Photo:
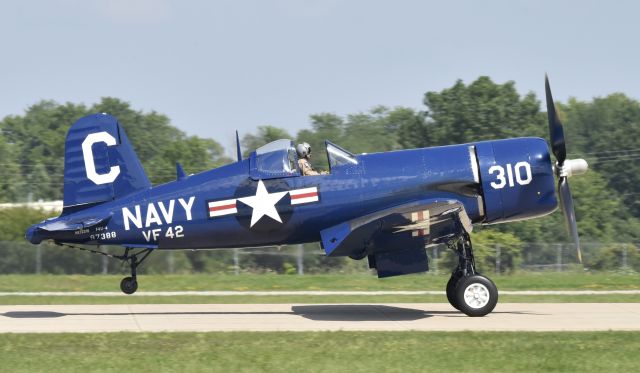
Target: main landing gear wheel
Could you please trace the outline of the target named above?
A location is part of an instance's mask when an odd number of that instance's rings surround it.
[[[455,308],[459,310],[459,308],[457,304],[456,295],[456,287],[461,277],[460,273],[454,272],[451,276],[446,286],[446,291],[447,299],[451,305]]]
[[[484,276],[477,274],[461,278],[456,287],[455,292],[455,300],[459,310],[469,316],[474,317],[484,316],[491,312],[496,306],[498,299],[498,292],[496,286],[491,280]]]
[[[447,284],[446,292],[449,303],[455,308],[467,315],[473,317],[484,316],[491,312],[496,306],[498,299],[498,292],[494,283],[486,277],[478,274],[475,264],[473,249],[469,235],[465,233],[455,239],[448,242],[447,245],[458,257],[458,265],[454,270]]]
[[[120,288],[122,292],[129,295],[135,293],[138,287],[138,283],[137,282],[134,278],[130,277],[127,277],[123,278],[120,284]]]
[[[362,252],[356,253],[355,254],[353,253],[348,256],[350,258],[354,260],[361,260],[368,256],[368,254],[366,250],[362,250]]]

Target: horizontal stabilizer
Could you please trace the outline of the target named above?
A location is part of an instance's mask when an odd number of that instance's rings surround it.
[[[26,232],[25,238],[33,244],[38,244],[44,240],[53,240],[64,239],[67,241],[72,241],[72,238],[83,238],[88,235],[97,228],[106,226],[112,217],[110,215],[106,217],[78,219],[70,219],[60,218],[43,222],[38,224],[32,225]]]
[[[49,223],[45,223],[37,227],[41,229],[52,232],[57,231],[73,231],[81,229],[87,229],[92,228],[98,226],[103,226],[107,224],[111,218],[110,216],[103,218],[91,218],[80,221],[66,220],[56,220]]]

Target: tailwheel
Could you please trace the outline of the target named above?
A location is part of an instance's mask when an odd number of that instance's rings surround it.
[[[120,288],[122,292],[129,295],[135,293],[138,287],[138,284],[136,280],[132,277],[126,277],[124,278],[123,278],[120,284]]]
[[[131,294],[135,293],[138,287],[137,278],[137,267],[150,255],[154,248],[143,248],[135,252],[135,248],[129,247],[125,247],[123,255],[115,255],[104,251],[89,249],[88,248],[58,243],[56,242],[57,245],[64,246],[105,256],[111,258],[116,259],[129,264],[131,272],[131,276],[123,278],[121,281],[120,286],[121,291],[126,294]]]
[[[120,284],[120,288],[122,292],[129,295],[135,293],[138,288],[137,277],[137,268],[148,256],[153,250],[148,248],[137,252],[133,253],[131,248],[125,248],[124,255],[120,256],[114,256],[115,258],[129,263],[131,271],[131,276],[123,278]],[[137,256],[141,256],[140,260]]]
[[[469,316],[474,317],[484,316],[490,313],[496,306],[498,299],[498,292],[494,283],[486,277],[478,274],[473,275],[461,278],[457,284],[455,291],[455,300],[459,310]]]

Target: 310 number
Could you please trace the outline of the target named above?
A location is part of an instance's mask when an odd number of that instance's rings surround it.
[[[530,164],[527,162],[524,161],[516,163],[513,167],[509,162],[505,167],[498,165],[491,166],[488,171],[490,175],[496,173],[496,181],[490,183],[491,187],[495,189],[501,189],[508,185],[510,187],[514,187],[516,184],[521,185],[528,185],[532,180],[532,174]]]

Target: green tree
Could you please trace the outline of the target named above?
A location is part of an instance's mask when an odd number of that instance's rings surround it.
[[[399,149],[408,144],[399,142],[398,135],[402,128],[409,132],[417,122],[418,126],[424,119],[423,115],[410,108],[398,107],[391,109],[384,106],[377,106],[367,112],[351,114],[343,117],[330,113],[311,114],[310,119],[312,128],[299,131],[297,135],[297,142],[308,142],[314,150],[315,157],[313,161],[315,167],[326,170],[329,166],[324,151],[326,139],[335,143],[354,153],[380,152]],[[408,146],[417,145],[415,141]]]
[[[45,164],[36,164],[30,167],[29,173],[26,177],[25,187],[24,190],[27,194],[27,198],[33,201],[42,199],[42,200],[51,198],[49,196],[58,194],[61,186],[59,182],[54,182],[51,176],[47,171]]]
[[[28,227],[47,218],[55,216],[55,213],[47,212],[42,210],[19,207],[6,209],[1,210],[0,217],[0,241],[23,241],[25,233]]]
[[[515,83],[511,81],[503,84],[496,84],[489,77],[483,76],[466,86],[460,79],[452,87],[439,92],[426,92],[424,102],[427,108],[425,122],[408,122],[401,130],[401,143],[422,146],[442,145],[521,136],[544,136],[547,129],[544,117],[540,112],[540,103],[532,92],[521,98],[515,88]],[[418,145],[412,137],[426,142]]]
[[[328,170],[328,161],[326,155],[323,154],[325,146],[325,140],[329,140],[340,144],[344,129],[344,121],[339,115],[328,113],[322,113],[318,114],[314,114],[310,116],[312,130],[305,129],[298,132],[297,139],[298,143],[306,142],[310,144],[312,150],[313,158],[312,162],[315,168],[322,170]]]
[[[154,111],[146,113],[132,109],[129,103],[113,98],[102,98],[101,102],[91,107],[89,112],[105,112],[116,117],[127,133],[134,148],[153,184],[163,183],[175,179],[175,163],[180,161],[188,173],[197,173],[230,162],[223,154],[223,147],[213,139],[203,139],[196,136],[188,136],[182,131],[172,125],[168,117]]]
[[[561,107],[566,114],[566,126],[568,133],[568,143],[573,146],[568,148],[571,156],[582,156],[588,160],[592,169],[597,171],[607,179],[608,189],[604,195],[609,195],[616,192],[622,197],[626,209],[630,210],[634,216],[640,217],[640,165],[637,161],[640,156],[640,102],[630,98],[621,93],[617,93],[601,98],[596,98],[589,102],[583,102],[573,99],[569,101],[568,105]]]
[[[20,169],[20,177],[11,183],[21,186],[19,195],[14,195],[10,200],[16,200],[25,201],[30,194],[33,199],[62,199],[64,145],[66,132],[70,125],[82,116],[87,114],[86,109],[83,105],[75,105],[70,103],[59,105],[52,101],[42,101],[26,109],[25,116],[6,116],[0,123],[0,128],[8,140],[13,146],[14,155],[12,159],[16,167]],[[47,174],[47,178],[43,178],[43,174]]]
[[[223,147],[218,143],[211,139],[206,139],[195,136],[190,136],[182,139],[182,141],[175,141],[167,149],[163,156],[169,162],[173,163],[180,162],[185,169],[195,172],[211,169],[232,161],[225,156]]]
[[[4,135],[4,130],[0,132],[0,161],[1,167],[0,176],[3,178],[0,181],[0,201],[17,200],[24,196],[22,189],[24,182],[17,156],[17,151],[18,145],[8,142]]]
[[[291,139],[292,137],[286,130],[270,125],[266,125],[264,126],[259,126],[256,134],[249,133],[245,134],[242,140],[242,144],[244,151],[244,156],[246,156],[260,147],[273,141],[281,139]]]
[[[397,131],[400,124],[399,122],[391,120],[391,111],[386,107],[382,106],[378,106],[366,113],[348,114],[344,129],[343,137],[339,141],[344,146],[348,146],[349,150],[356,153],[371,152],[378,152],[396,150],[400,148],[397,139]],[[400,114],[395,114],[394,119],[400,118]]]

